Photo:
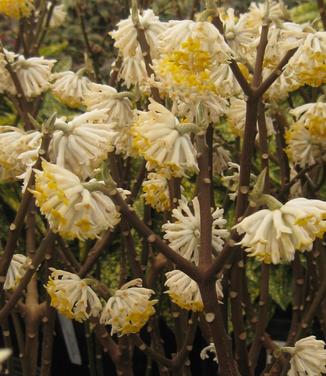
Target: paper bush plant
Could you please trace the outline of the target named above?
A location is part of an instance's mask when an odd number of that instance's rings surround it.
[[[52,375],[54,332],[57,313],[84,326],[90,376],[103,376],[103,356],[111,359],[110,375],[135,376],[139,350],[146,356],[142,374],[150,375],[153,361],[160,375],[199,375],[190,361],[209,365],[210,373],[225,376],[248,375],[321,375],[326,373],[326,254],[324,236],[326,229],[325,163],[326,159],[326,3],[317,0],[312,19],[300,20],[301,7],[274,0],[248,4],[229,1],[132,1],[124,7],[115,1],[0,1],[0,28],[4,30],[0,47],[0,195],[1,199],[0,314],[4,373],[14,375],[12,358],[5,359],[11,352],[19,355],[23,376]],[[278,346],[268,328],[276,306],[291,310],[291,321],[284,346]],[[162,321],[171,335],[174,348],[167,348]],[[269,355],[262,366],[258,361],[263,352]],[[316,322],[321,330],[315,333]]]

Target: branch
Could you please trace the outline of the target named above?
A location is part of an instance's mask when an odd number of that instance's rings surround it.
[[[255,332],[254,337],[252,344],[250,348],[249,357],[252,369],[255,370],[260,353],[262,343],[262,339],[265,335],[265,330],[267,325],[268,311],[268,299],[269,285],[270,265],[262,263],[261,270],[260,293],[258,315],[258,320],[256,324]]]
[[[219,361],[219,374],[225,376],[240,376],[236,366],[232,352],[231,342],[225,329],[223,319],[216,292],[215,280],[213,280],[206,284],[199,285],[201,296],[204,304],[205,318],[210,329],[211,334],[215,347]]]
[[[35,177],[35,173],[33,169],[24,194],[14,220],[10,226],[7,240],[5,248],[3,253],[0,259],[0,293],[2,290],[3,284],[4,284],[8,269],[15,250],[19,235],[23,226],[25,217],[29,207],[32,195],[29,189],[34,185]],[[50,140],[49,134],[43,134],[42,144],[40,150],[40,154],[42,150],[46,154]],[[34,169],[40,169],[41,165],[41,154],[38,158],[34,166]]]
[[[211,186],[212,182],[208,168],[209,164],[209,151],[206,139],[206,134],[204,133],[197,135],[196,142],[199,156],[198,159],[199,172],[197,181],[198,189],[198,197],[200,208],[200,243],[199,266],[202,267],[208,267],[212,262],[212,221],[213,221],[211,213]]]
[[[144,223],[135,213],[133,209],[129,207],[118,192],[117,190],[111,190],[107,188],[102,184],[98,184],[98,190],[111,197],[112,200],[120,211],[126,218],[129,224],[133,226],[143,237],[147,238],[148,242],[156,246],[158,250],[162,253],[169,259],[176,264],[178,268],[187,274],[193,279],[197,281],[200,279],[200,274],[197,268],[189,261],[170,248],[167,244]]]
[[[50,231],[46,237],[42,241],[36,252],[35,256],[33,257],[31,265],[22,278],[19,284],[10,297],[3,308],[0,311],[0,322],[7,318],[7,317],[16,304],[39,266],[44,259],[47,249],[54,241],[56,235]]]
[[[145,31],[144,30],[141,26],[139,20],[138,9],[133,9],[133,14],[132,14],[134,21],[134,25],[136,29],[137,35],[137,39],[141,49],[148,77],[154,76],[154,72],[152,67],[153,65],[151,56],[150,51],[150,47],[146,39]],[[154,100],[159,103],[162,103],[158,89],[155,87],[151,86],[151,94]],[[137,0],[135,0],[136,5],[137,4]]]
[[[324,30],[326,31],[326,7],[324,1],[325,0],[317,0],[317,4],[319,9],[320,15]]]
[[[262,96],[276,80],[283,72],[283,69],[285,66],[289,61],[293,55],[294,55],[298,48],[295,48],[288,51],[274,70],[262,83],[254,92],[254,96],[257,98]]]

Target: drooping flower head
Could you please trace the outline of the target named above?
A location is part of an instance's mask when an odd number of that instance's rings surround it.
[[[57,119],[54,126],[55,130],[49,148],[49,154],[51,161],[71,171],[80,177],[85,178],[93,175],[95,169],[99,167],[103,160],[107,159],[107,154],[114,149],[114,140],[117,133],[114,129],[116,125],[108,121],[106,110],[94,110],[74,117],[71,121],[66,122],[65,118]]]
[[[172,113],[163,106],[152,100],[149,106],[149,111],[139,113],[138,119],[133,127],[134,138],[133,143],[135,150],[147,160],[147,168],[150,169],[170,171],[172,176],[181,176],[188,172],[194,172],[198,170],[196,158],[196,152],[190,138],[190,134],[192,129],[181,123],[178,120]]]
[[[11,76],[7,68],[7,65],[8,61],[11,65],[13,63],[17,55],[15,53],[8,51],[4,48],[3,52],[0,52],[0,74],[1,78],[0,83],[0,93],[7,92],[13,94],[15,94],[15,86],[11,78]]]
[[[90,281],[86,279],[81,279],[78,275],[62,270],[58,270],[53,268],[49,268],[52,272],[47,284],[45,287],[51,299],[51,305],[60,313],[70,319],[74,319],[77,321],[82,322],[86,320],[90,317],[98,317],[102,309],[102,305],[97,295],[89,285]]]
[[[128,19],[122,20],[116,25],[118,29],[113,31],[109,33],[115,41],[114,45],[124,57],[134,56],[139,45],[137,38],[137,31],[132,19],[131,14]],[[142,14],[138,14],[140,26],[144,31],[147,42],[150,46],[151,56],[155,56],[157,49],[158,40],[157,39],[158,35],[164,31],[166,27],[164,23],[159,21],[159,19],[150,8],[146,10],[144,10]]]
[[[70,239],[78,238],[82,240],[96,238],[105,230],[113,228],[120,220],[120,215],[111,199],[100,191],[90,191],[86,188],[88,184],[83,184],[77,176],[71,172],[57,165],[43,161],[42,165],[43,171],[36,170],[35,184],[35,188],[32,192],[34,196],[37,205],[48,220],[52,231],[58,233],[65,238]]]
[[[221,115],[225,112],[226,102],[219,94],[218,88],[215,84],[216,77],[215,70],[218,69],[221,63],[226,63],[231,55],[231,51],[220,34],[214,26],[208,22],[181,21],[178,23],[172,23],[170,27],[160,37],[162,41],[162,54],[160,58],[154,62],[154,68],[158,82],[156,84],[162,93],[170,97],[175,103],[175,109],[180,116],[188,117],[191,121],[194,119],[197,107],[200,105],[205,109],[206,117],[211,121],[217,121]],[[184,28],[179,35],[174,36],[174,33],[180,28]]]
[[[148,77],[145,64],[140,47],[136,49],[135,55],[124,57],[122,63],[121,68],[118,75],[119,79],[123,81],[125,85],[128,89],[132,86],[136,86],[138,88],[143,92],[148,92],[149,88]]]
[[[267,209],[263,209],[243,219],[240,223],[235,226],[239,234],[245,234],[240,243],[249,255],[255,257],[260,261],[276,264],[293,261],[296,250],[303,252],[311,250],[314,241],[318,236],[320,239],[326,230],[326,203],[319,200],[311,200],[303,198],[296,198],[273,210]]]
[[[50,79],[51,71],[56,61],[57,60],[49,60],[42,57],[36,57],[26,58],[22,55],[19,55],[17,60],[11,65],[16,74],[20,82],[22,89],[24,93],[27,98],[32,98],[40,95],[44,92],[49,89],[50,85],[49,81]],[[16,89],[13,94],[17,94]]]
[[[326,83],[326,71],[325,67],[326,61],[326,31],[320,31],[312,33],[308,33],[304,42],[300,46],[296,52],[289,61],[288,65],[299,82],[303,85],[309,85],[314,87],[318,87],[325,83]]]
[[[256,51],[255,50],[259,41],[259,20],[256,20],[257,23],[249,26],[250,22],[250,14],[248,13],[242,14],[238,17],[237,17],[233,8],[229,8],[224,12],[220,10],[220,17],[224,27],[224,32],[225,38],[232,50],[237,60],[244,60],[253,61],[254,57]]]
[[[37,131],[32,131],[26,132],[18,128],[9,126],[0,126],[0,179],[5,181],[18,179],[16,178],[25,172],[28,166],[34,163],[38,156],[38,152],[41,145],[42,134]]]
[[[86,96],[85,95],[84,103],[88,110],[89,111],[96,110],[105,110],[109,121],[117,123],[120,127],[127,126],[132,122],[133,118],[133,113],[131,107],[131,103],[127,96],[121,96],[121,93],[118,93],[116,89],[108,85],[95,84],[93,83],[89,86],[89,90]]]
[[[4,14],[7,16],[11,18],[19,19],[23,17],[28,17],[31,13],[34,8],[34,4],[33,6],[34,1],[32,0],[0,0],[0,13]]]
[[[308,165],[313,165],[317,161],[325,158],[326,136],[325,124],[326,110],[326,104],[321,102],[310,103],[297,107],[289,112],[296,118],[296,122],[292,124],[288,131],[286,133],[286,140],[288,145],[286,152],[293,163],[298,164],[303,168]]]
[[[51,74],[51,80],[52,82],[51,89],[56,98],[61,102],[69,107],[73,108],[77,108],[81,107],[86,96],[89,93],[91,82],[88,78],[82,75],[83,69],[76,73],[71,71],[67,71],[58,73]]]
[[[64,23],[67,16],[67,12],[64,4],[59,4],[61,5],[56,5],[53,9],[52,16],[49,25],[50,28],[53,29],[60,27]],[[49,1],[47,4],[48,11],[51,7],[51,3]]]
[[[24,275],[28,268],[31,264],[31,259],[22,254],[15,254],[12,259],[8,270],[3,288],[6,290],[10,290],[15,289]]]
[[[104,308],[100,320],[102,324],[111,325],[111,335],[116,333],[120,336],[139,332],[149,319],[155,312],[154,306],[157,302],[157,300],[150,300],[152,293],[153,295],[155,291],[142,287],[142,279],[135,279],[125,284],[119,289],[114,294],[108,301]]]
[[[174,219],[174,222],[165,223],[162,227],[163,231],[165,231],[164,239],[168,240],[171,248],[179,253],[184,257],[198,264],[199,256],[200,234],[200,208],[198,198],[196,197],[191,201],[192,210],[185,201],[179,199],[179,206],[171,212]],[[223,209],[217,208],[212,212],[213,223],[212,224],[212,245],[215,251],[217,252],[221,251],[225,240],[229,234],[228,230],[224,229],[226,221],[223,217]]]
[[[288,376],[307,375],[315,376],[325,374],[326,372],[326,355],[325,342],[321,340],[317,340],[315,336],[310,336],[301,339],[295,343],[294,347],[284,347],[280,350],[290,353],[291,357],[290,363],[291,367],[288,373]]]
[[[170,199],[168,183],[168,179],[164,175],[156,173],[149,173],[146,180],[142,184],[143,193],[142,197],[144,198],[145,202],[159,212],[169,211],[170,205]]]
[[[165,285],[168,289],[166,293],[167,293],[172,301],[181,308],[190,311],[199,312],[203,311],[204,307],[199,288],[198,284],[193,280],[186,274],[179,270],[174,270],[166,273],[166,279]],[[217,299],[223,299],[223,294],[222,287],[220,278],[216,282],[216,287]]]
[[[257,3],[253,2],[250,4],[249,11],[246,15],[247,16],[246,23],[246,27],[250,28],[251,27],[257,27],[258,31],[263,22],[267,14],[269,19],[276,24],[280,21],[288,18],[288,11],[283,1],[268,0],[267,2],[261,3]]]

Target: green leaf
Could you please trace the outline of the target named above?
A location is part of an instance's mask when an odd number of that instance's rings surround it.
[[[72,65],[72,60],[71,56],[67,55],[68,56],[65,56],[57,62],[54,68],[54,72],[59,72],[68,71],[71,69]]]
[[[301,4],[291,9],[290,13],[291,15],[292,20],[297,23],[301,23],[310,22],[319,17],[319,14],[316,2],[310,2],[302,4]]]
[[[278,305],[284,310],[286,310],[292,299],[292,276],[291,269],[289,265],[278,265],[276,266],[272,266],[271,269],[269,288],[270,295],[273,301]]]
[[[67,41],[63,41],[65,42],[53,44],[46,46],[40,48],[40,55],[46,57],[52,57],[57,55],[63,51],[68,47],[68,43]]]

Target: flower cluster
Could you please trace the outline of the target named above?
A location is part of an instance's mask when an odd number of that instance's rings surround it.
[[[231,51],[218,31],[210,22],[179,21],[171,23],[165,32],[160,35],[162,55],[154,63],[154,69],[158,80],[157,84],[161,92],[169,96],[174,102],[174,106],[178,115],[186,117],[192,121],[195,117],[196,113],[196,109],[200,104],[205,110],[206,118],[211,121],[216,121],[225,113],[227,102],[219,94],[218,86],[215,82],[217,75],[216,70],[231,57]]]
[[[315,103],[309,103],[296,108],[290,111],[296,120],[291,126],[286,134],[287,148],[287,153],[292,162],[299,165],[303,168],[308,165],[312,165],[318,161],[324,160],[325,156],[326,140],[326,133],[324,125],[326,114],[326,103],[320,102]]]
[[[132,85],[136,85],[146,91],[148,77],[141,49],[137,39],[137,30],[135,26],[131,15],[126,19],[120,21],[117,25],[117,29],[109,33],[115,41],[114,46],[119,49],[119,53],[123,57],[122,66],[119,75],[121,79],[123,79],[128,88]],[[145,37],[150,49],[151,56],[155,57],[158,53],[157,47],[158,45],[158,35],[162,33],[166,28],[166,24],[160,21],[151,9],[147,9],[142,14],[138,13],[139,26],[144,32]]]
[[[196,172],[198,169],[196,158],[196,152],[190,138],[190,133],[194,129],[186,124],[180,123],[176,117],[167,109],[158,103],[152,100],[149,106],[149,111],[139,113],[138,118],[132,129],[134,138],[133,143],[135,150],[147,160],[147,169],[168,172],[173,176],[182,176],[187,172]]]
[[[142,279],[134,279],[125,284],[119,289],[114,294],[107,302],[104,308],[100,320],[102,324],[111,325],[111,335],[116,333],[120,336],[139,332],[149,319],[155,312],[154,306],[157,302],[157,300],[150,300],[152,293],[153,295],[155,291],[142,287]]]
[[[98,317],[102,309],[102,305],[98,297],[94,291],[89,285],[90,281],[86,279],[82,279],[77,275],[66,271],[49,268],[52,272],[47,284],[45,287],[51,299],[51,305],[63,315],[70,319],[74,319],[77,321],[82,322],[86,320],[90,317]]]
[[[200,210],[198,198],[196,196],[191,202],[191,209],[186,201],[180,200],[178,208],[172,210],[172,216],[175,221],[166,223],[161,227],[165,231],[164,239],[168,240],[171,248],[179,253],[184,257],[198,264],[199,256],[200,234]],[[223,217],[223,209],[217,208],[212,212],[213,223],[212,224],[212,245],[215,251],[217,252],[221,251],[225,239],[229,236],[229,232],[224,228],[226,221]]]
[[[10,290],[15,289],[24,275],[28,268],[31,264],[31,259],[22,254],[15,254],[12,259],[8,270],[3,288],[6,290]]]
[[[27,167],[33,165],[37,159],[40,146],[41,146],[42,134],[37,131],[32,131],[26,132],[16,127],[4,126],[0,126],[0,179],[4,181],[10,180],[14,180],[25,172]]]
[[[316,340],[316,336],[310,336],[301,339],[295,343],[294,347],[283,347],[281,350],[290,354],[291,358],[290,363],[291,367],[288,373],[288,376],[295,376],[300,374],[317,375],[323,375],[326,371],[326,355],[325,342],[321,340]]]
[[[120,215],[111,199],[103,193],[99,191],[89,191],[86,184],[82,183],[78,176],[60,166],[43,161],[42,166],[42,171],[36,170],[35,187],[33,191],[37,205],[48,220],[52,230],[58,233],[65,238],[69,239],[78,238],[82,240],[96,238],[105,230],[113,228],[120,220]]]
[[[76,116],[70,122],[66,122],[64,118],[57,119],[54,125],[55,130],[49,147],[49,155],[52,162],[71,171],[75,174],[82,178],[88,177],[94,174],[94,170],[99,167],[103,160],[107,159],[107,153],[114,150],[114,139],[117,133],[114,131],[115,124],[108,122],[105,110],[95,110]]]
[[[296,198],[273,210],[267,209],[263,209],[245,218],[238,224],[235,227],[239,234],[245,234],[239,244],[244,247],[249,256],[253,256],[262,262],[277,264],[292,261],[296,250],[303,252],[311,250],[313,242],[317,237],[321,238],[326,231],[326,203],[319,200],[311,200],[303,198]]]
[[[76,73],[68,71],[52,74],[51,77],[52,84],[51,89],[56,98],[64,104],[72,108],[79,108],[83,103],[85,97],[90,90],[89,85],[90,87],[91,81],[87,78],[82,75],[83,69]]]
[[[49,81],[50,79],[51,71],[56,61],[37,57],[26,58],[22,55],[19,55],[18,57],[12,65],[13,71],[15,72],[20,83],[24,94],[28,98],[32,98],[40,95],[44,92],[49,89],[50,85]],[[16,95],[17,93],[16,88],[14,88],[14,92],[12,94]]]
[[[142,184],[143,193],[143,197],[146,203],[155,209],[159,212],[169,211],[170,206],[170,197],[168,184],[168,180],[164,175],[156,173],[149,173],[146,180]]]
[[[34,1],[32,0],[14,0],[16,1],[8,0],[0,0],[0,13],[4,14],[9,17],[12,18],[19,19],[23,17],[28,17],[31,13],[34,7]]]
[[[204,309],[203,303],[198,284],[193,280],[186,274],[179,270],[174,270],[166,273],[166,280],[165,285],[168,289],[166,292],[169,296],[173,303],[177,305],[181,308],[188,311],[200,312]],[[221,303],[221,299],[223,298],[223,292],[220,278],[216,282],[216,292],[219,303]]]

